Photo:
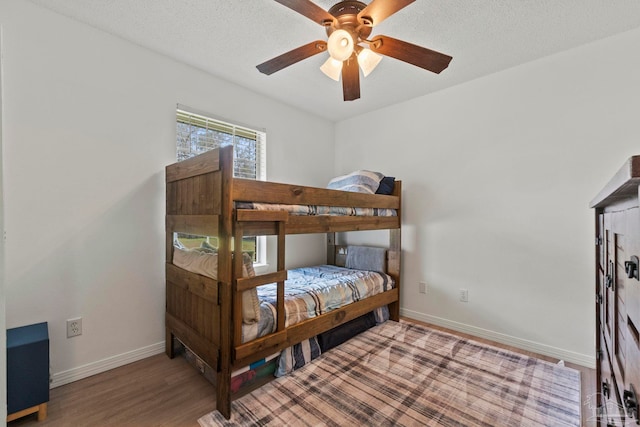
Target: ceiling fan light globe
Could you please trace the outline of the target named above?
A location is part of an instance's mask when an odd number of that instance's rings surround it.
[[[337,29],[328,37],[327,48],[332,58],[337,61],[345,61],[351,56],[354,50],[354,41],[350,33],[347,30]]]
[[[323,73],[335,81],[339,81],[341,74],[343,63],[334,59],[330,56],[320,68]]]
[[[367,77],[377,66],[381,60],[382,56],[378,54],[367,48],[363,48],[358,55],[358,63],[363,73],[364,77]]]

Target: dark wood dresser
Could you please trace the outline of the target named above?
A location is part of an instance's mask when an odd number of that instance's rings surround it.
[[[639,201],[640,179],[640,155],[629,159],[592,201],[590,206],[595,209],[596,287],[596,320],[597,394],[589,397],[600,426],[632,426],[640,424],[638,409],[640,386],[640,277],[639,273],[640,241],[640,212]]]

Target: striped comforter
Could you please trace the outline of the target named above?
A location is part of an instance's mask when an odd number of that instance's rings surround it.
[[[349,304],[391,289],[395,286],[392,278],[386,274],[369,271],[357,270],[329,265],[293,269],[288,271],[288,278],[285,283],[285,326],[289,326]],[[261,309],[260,322],[252,325],[243,325],[243,343],[275,331],[277,287],[276,283],[258,287],[258,294],[261,301]]]
[[[248,202],[236,202],[236,208],[241,209],[250,209],[266,211],[286,211],[293,215],[307,216],[314,215],[349,216],[376,216],[393,217],[398,215],[396,209],[378,208],[344,207],[309,205],[294,205],[266,203]]]

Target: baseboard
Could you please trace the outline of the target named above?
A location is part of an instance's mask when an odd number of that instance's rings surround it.
[[[166,350],[164,341],[159,343],[153,344],[145,347],[97,361],[79,367],[53,374],[50,387],[54,388],[113,369],[136,361],[162,353]]]
[[[524,350],[563,360],[568,362],[595,369],[596,365],[595,356],[586,355],[559,348],[536,342],[481,328],[447,319],[425,314],[411,310],[401,308],[400,313],[402,316],[432,324],[479,337],[515,347]]]
[[[581,354],[536,342],[519,338],[493,331],[454,321],[402,308],[399,313],[403,316],[497,342],[562,360],[590,368],[595,368],[596,364],[595,357]],[[165,349],[164,341],[138,349],[65,371],[52,374],[51,389],[85,378],[152,356],[163,353]]]

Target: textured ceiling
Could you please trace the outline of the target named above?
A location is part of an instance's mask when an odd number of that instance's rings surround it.
[[[640,0],[417,0],[374,28],[372,35],[383,34],[451,55],[453,59],[448,69],[437,75],[388,57],[366,78],[361,78],[361,99],[349,102],[343,102],[341,84],[329,79],[318,69],[329,54],[319,54],[269,76],[259,73],[255,66],[273,57],[314,40],[326,39],[324,28],[272,0],[29,0],[34,3],[208,72],[223,79],[331,120],[340,120],[423,95],[628,30],[640,27]],[[316,4],[327,10],[337,1],[317,0]]]

